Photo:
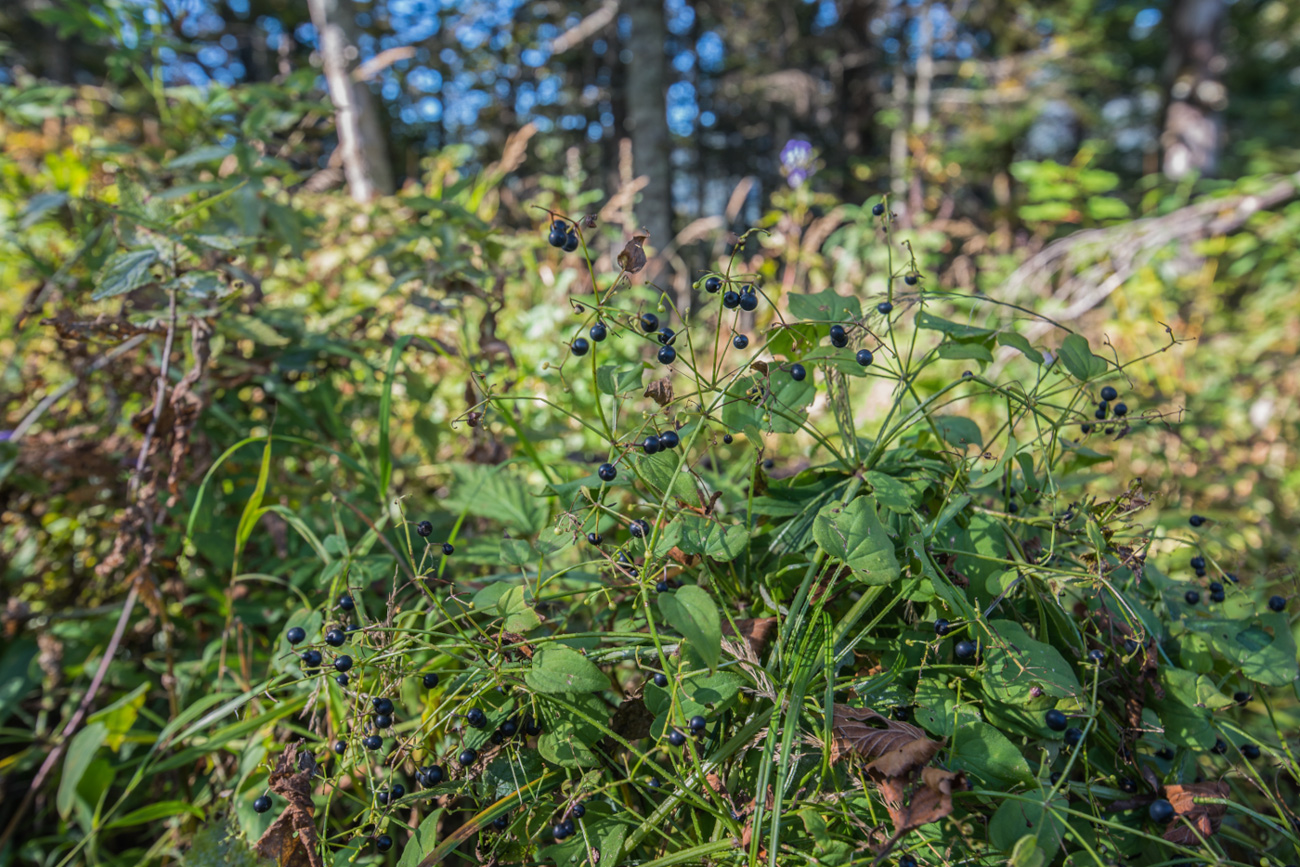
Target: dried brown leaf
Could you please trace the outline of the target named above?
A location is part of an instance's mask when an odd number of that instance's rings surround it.
[[[651,382],[646,388],[644,392],[644,396],[649,397],[655,401],[659,406],[666,406],[673,401],[674,391],[670,375],[657,380]]]
[[[723,637],[744,637],[756,659],[760,657],[776,625],[776,618],[771,617],[766,618],[749,618],[736,620],[734,629],[729,621],[724,621],[721,626]]]
[[[1195,798],[1210,798],[1227,799],[1231,787],[1224,781],[1207,781],[1183,785],[1167,785],[1163,793],[1175,810],[1175,818],[1171,820],[1163,835],[1164,839],[1180,845],[1193,846],[1216,833],[1227,811],[1227,806],[1223,804],[1197,804]]]
[[[650,235],[643,229],[639,232],[634,234],[617,257],[617,262],[621,269],[629,273],[636,273],[643,269],[648,261],[643,248],[643,243]]]
[[[873,760],[867,767],[868,772],[879,778],[902,777],[929,763],[942,747],[943,743],[929,739],[921,729],[908,723],[888,719],[869,708],[853,708],[837,704],[833,713],[831,757],[832,763],[850,754]]]
[[[260,857],[271,860],[282,867],[324,867],[319,852],[319,841],[313,818],[312,777],[316,770],[316,761],[310,753],[299,754],[297,744],[291,744],[282,755],[278,764],[269,777],[269,789],[287,801],[287,805],[256,843],[255,850]]]

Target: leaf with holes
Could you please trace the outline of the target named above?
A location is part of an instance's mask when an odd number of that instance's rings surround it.
[[[893,542],[879,517],[875,497],[863,495],[856,498],[846,506],[831,503],[820,510],[813,524],[813,536],[818,546],[830,557],[843,563],[851,569],[854,580],[869,585],[889,584],[898,578],[900,573]]]

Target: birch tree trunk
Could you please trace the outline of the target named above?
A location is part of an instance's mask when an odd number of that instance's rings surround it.
[[[662,251],[672,239],[672,173],[670,161],[670,137],[666,114],[667,63],[665,52],[666,28],[663,0],[633,0],[623,5],[631,18],[631,46],[633,57],[627,68],[627,84],[628,126],[631,132],[634,174],[649,176],[649,183],[644,189],[637,210],[638,222],[650,232],[650,246]]]

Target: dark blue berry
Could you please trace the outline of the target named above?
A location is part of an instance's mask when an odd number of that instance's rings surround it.
[[[661,580],[656,583],[656,592],[660,593],[664,593],[669,591],[670,587],[669,582],[665,580]]]
[[[383,739],[378,735],[373,735],[363,738],[362,743],[365,748],[372,751],[380,749],[383,743]]]
[[[563,823],[556,823],[551,830],[552,836],[556,841],[560,841],[566,838],[568,835]]]
[[[887,301],[878,303],[877,308],[878,312],[883,315],[887,315],[892,312],[893,308],[892,302]]]
[[[518,721],[512,717],[503,722],[500,727],[500,730],[505,737],[512,737],[518,732]]]
[[[668,684],[668,679],[664,673],[656,673],[653,678],[655,685],[661,688],[667,688]]]
[[[673,347],[669,346],[662,346],[657,353],[657,358],[660,363],[666,365],[670,364],[675,361],[677,353]]]
[[[425,673],[422,678],[422,683],[425,689],[433,689],[439,684],[439,676],[435,673]]]
[[[803,381],[806,377],[806,371],[802,364],[796,363],[790,366],[789,371],[791,378],[797,381]]]
[[[743,350],[748,346],[749,340],[747,336],[743,334],[738,334],[734,336],[732,343],[734,347],[739,350]]]
[[[344,594],[339,597],[338,602],[338,607],[346,611],[352,611],[356,607],[352,596],[348,594]]]
[[[1099,420],[1103,420],[1106,418],[1107,412],[1104,407],[1099,407],[1094,413],[1094,417]]]
[[[974,642],[967,640],[961,640],[956,643],[954,650],[957,657],[962,659],[966,659],[975,656],[977,649]]]
[[[1222,603],[1227,599],[1224,591],[1221,590],[1217,591],[1211,591],[1210,596],[1211,603]]]
[[[906,853],[899,857],[898,867],[918,867],[917,859],[909,853]]]
[[[936,634],[941,637],[947,635],[950,630],[950,624],[948,620],[943,618],[939,618],[934,621],[933,627]]]
[[[1192,589],[1187,591],[1184,595],[1185,600],[1188,605],[1196,605],[1200,600],[1200,593],[1196,590]]]
[[[675,342],[676,334],[674,330],[665,326],[658,331],[658,340],[663,345],[670,345]]]
[[[652,313],[642,313],[639,318],[639,323],[643,332],[649,334],[659,329],[659,320],[656,314]]]
[[[1116,417],[1123,417],[1127,415],[1128,409],[1125,403],[1119,402],[1115,404],[1114,403],[1113,412]]]
[[[335,680],[340,687],[347,687],[350,681],[349,677],[346,673],[343,673],[336,675]]]
[[[578,337],[571,343],[571,349],[574,355],[579,356],[584,356],[589,351],[590,345],[586,338]]]
[[[885,207],[883,203],[877,203],[872,207],[872,211],[873,216],[879,217],[884,215],[885,211]]]
[[[505,831],[509,825],[509,816],[504,814],[493,819],[493,827],[499,831]]]
[[[1273,595],[1268,601],[1268,607],[1271,611],[1279,613],[1285,611],[1287,606],[1286,599],[1279,595]]]
[[[600,342],[606,339],[607,333],[607,327],[602,323],[598,322],[589,328],[589,336],[593,342]]]
[[[387,714],[380,714],[375,716],[373,720],[375,728],[382,730],[392,727],[393,721],[392,716]]]
[[[1215,743],[1211,749],[1212,752],[1219,755],[1226,753],[1227,749],[1227,744],[1221,739],[1216,739]]]
[[[1162,799],[1158,799],[1151,804],[1148,809],[1148,815],[1153,822],[1160,823],[1165,823],[1172,819],[1175,813],[1173,806],[1168,800]]]
[[[659,434],[660,446],[665,449],[672,449],[678,447],[680,440],[678,434],[673,429]]]
[[[635,538],[646,538],[650,535],[651,529],[649,523],[642,519],[636,519],[631,522],[629,529],[630,534]]]
[[[304,641],[306,637],[306,633],[304,629],[300,627],[293,627],[286,631],[286,639],[291,645],[295,645]]]
[[[1221,593],[1225,590],[1222,584],[1218,582],[1211,582],[1208,587],[1211,593]]]
[[[1088,657],[1091,662],[1095,664],[1101,664],[1105,658],[1105,652],[1099,649],[1094,649],[1089,652]]]
[[[1083,734],[1082,730],[1076,727],[1071,727],[1065,732],[1064,739],[1065,744],[1072,747],[1077,745],[1083,740]]]
[[[1118,396],[1118,392],[1113,386],[1105,386],[1101,389],[1100,396],[1103,401],[1114,401]]]
[[[757,294],[752,291],[741,294],[739,304],[740,308],[745,311],[752,311],[757,308],[759,301]]]
[[[718,276],[710,276],[705,280],[704,285],[705,290],[710,293],[716,293],[722,288],[723,282]]]
[[[302,661],[306,667],[312,668],[316,668],[321,665],[323,658],[320,650],[310,649],[301,654]]]
[[[342,740],[334,742],[333,749],[335,753],[341,755],[346,752],[347,746],[346,742]]]
[[[594,532],[589,532],[586,538],[590,545],[599,546],[603,543],[603,536]]]
[[[1048,710],[1045,714],[1045,722],[1049,729],[1060,732],[1065,730],[1068,726],[1068,719],[1064,713],[1058,709],[1053,708]]]
[[[856,360],[859,365],[865,367],[871,365],[874,359],[874,357],[871,351],[866,349],[861,349],[856,354]]]
[[[418,522],[416,530],[419,536],[426,538],[431,535],[433,531],[433,524],[427,520]]]
[[[387,698],[375,698],[371,701],[375,714],[392,714],[394,710],[393,702]]]
[[[1117,785],[1120,790],[1127,794],[1135,794],[1137,791],[1137,783],[1132,777],[1124,777],[1117,780]]]
[[[1206,561],[1203,556],[1198,555],[1191,558],[1188,564],[1195,570],[1201,570],[1206,568]]]
[[[1193,514],[1189,519],[1189,523],[1192,527],[1197,528],[1203,526],[1206,520],[1204,516],[1197,514]]]
[[[733,436],[730,434],[724,434],[723,439],[724,444],[730,445],[733,441]]]
[[[839,324],[835,324],[830,327],[829,334],[830,340],[833,346],[837,348],[842,348],[847,345],[848,339],[847,334],[843,326]]]
[[[645,454],[654,454],[661,450],[661,441],[656,435],[651,435],[646,437],[642,444],[642,447]]]
[[[341,630],[337,629],[331,629],[325,634],[324,639],[326,644],[333,647],[337,647],[341,646],[345,643],[346,639],[345,633]]]
[[[334,664],[335,669],[341,673],[345,672],[351,669],[353,665],[353,659],[348,655],[340,655],[335,659]]]
[[[668,742],[675,747],[682,747],[686,742],[686,736],[678,730],[672,729],[668,735]]]
[[[454,554],[455,549],[452,544],[448,542],[444,542],[441,547],[442,553],[447,556]]]
[[[605,482],[611,482],[617,477],[617,471],[614,465],[610,463],[603,463],[598,469],[597,474],[600,479]]]
[[[579,237],[576,232],[570,231],[567,235],[564,243],[563,250],[570,253],[576,251],[580,245]]]
[[[556,248],[563,248],[567,240],[567,234],[563,231],[558,232],[553,229],[549,234],[548,239],[550,245]]]
[[[478,708],[473,708],[468,711],[466,718],[467,722],[472,728],[480,729],[485,726],[487,720],[484,711]]]
[[[1249,702],[1251,698],[1250,694],[1244,691],[1235,691],[1233,698],[1236,703],[1243,706]]]
[[[705,730],[707,723],[706,719],[701,715],[695,715],[690,718],[688,722],[688,726],[694,734],[701,734]]]
[[[381,834],[376,839],[375,845],[377,850],[382,852],[390,850],[393,846],[393,841],[392,837],[386,834]]]
[[[914,273],[910,273],[904,276],[904,281],[907,285],[912,286],[916,285],[918,281],[918,275]]]
[[[573,804],[569,814],[574,818],[582,819],[585,815],[585,805],[580,802]]]
[[[741,304],[741,296],[733,290],[729,290],[723,294],[723,306],[729,309],[735,309]]]
[[[256,813],[264,813],[270,810],[272,805],[271,799],[267,795],[262,795],[253,801],[253,808]]]
[[[468,766],[474,763],[477,759],[477,752],[472,748],[467,748],[459,754],[458,759],[459,763],[463,766]]]

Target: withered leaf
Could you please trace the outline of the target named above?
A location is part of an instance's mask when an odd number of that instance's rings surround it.
[[[273,861],[281,867],[324,867],[319,852],[319,840],[312,816],[313,810],[311,780],[316,764],[313,756],[299,756],[297,744],[291,744],[280,757],[280,761],[269,777],[269,789],[287,801],[286,807],[256,843],[255,850],[259,856]]]
[[[729,621],[724,620],[721,626],[723,637],[744,637],[755,657],[760,657],[774,629],[777,619],[773,617],[766,618],[749,618],[736,620],[734,629]]]
[[[617,257],[617,262],[621,269],[629,273],[637,273],[645,267],[647,260],[643,247],[643,243],[650,235],[643,229],[639,232],[634,234]]]
[[[922,772],[920,785],[915,788],[905,805],[900,798],[892,801],[886,796],[886,804],[895,828],[895,837],[927,824],[937,821],[950,815],[953,811],[952,792],[966,789],[966,781],[963,772],[953,772],[937,768],[925,768]]]
[[[646,388],[644,392],[644,396],[649,397],[662,407],[667,405],[672,402],[674,395],[674,391],[670,376],[666,376],[658,380],[651,382]]]
[[[1208,781],[1183,785],[1167,785],[1164,791],[1165,797],[1173,807],[1176,815],[1170,822],[1163,835],[1164,839],[1177,844],[1189,846],[1198,845],[1201,839],[1210,837],[1217,832],[1228,807],[1223,804],[1199,804],[1194,801],[1196,797],[1226,799],[1231,791],[1229,785],[1223,781]]]
[[[930,740],[919,727],[907,723],[888,719],[869,708],[853,708],[837,704],[833,712],[831,756],[832,763],[851,754],[874,760],[866,767],[873,777],[902,777],[928,764],[943,746],[943,742]]]

